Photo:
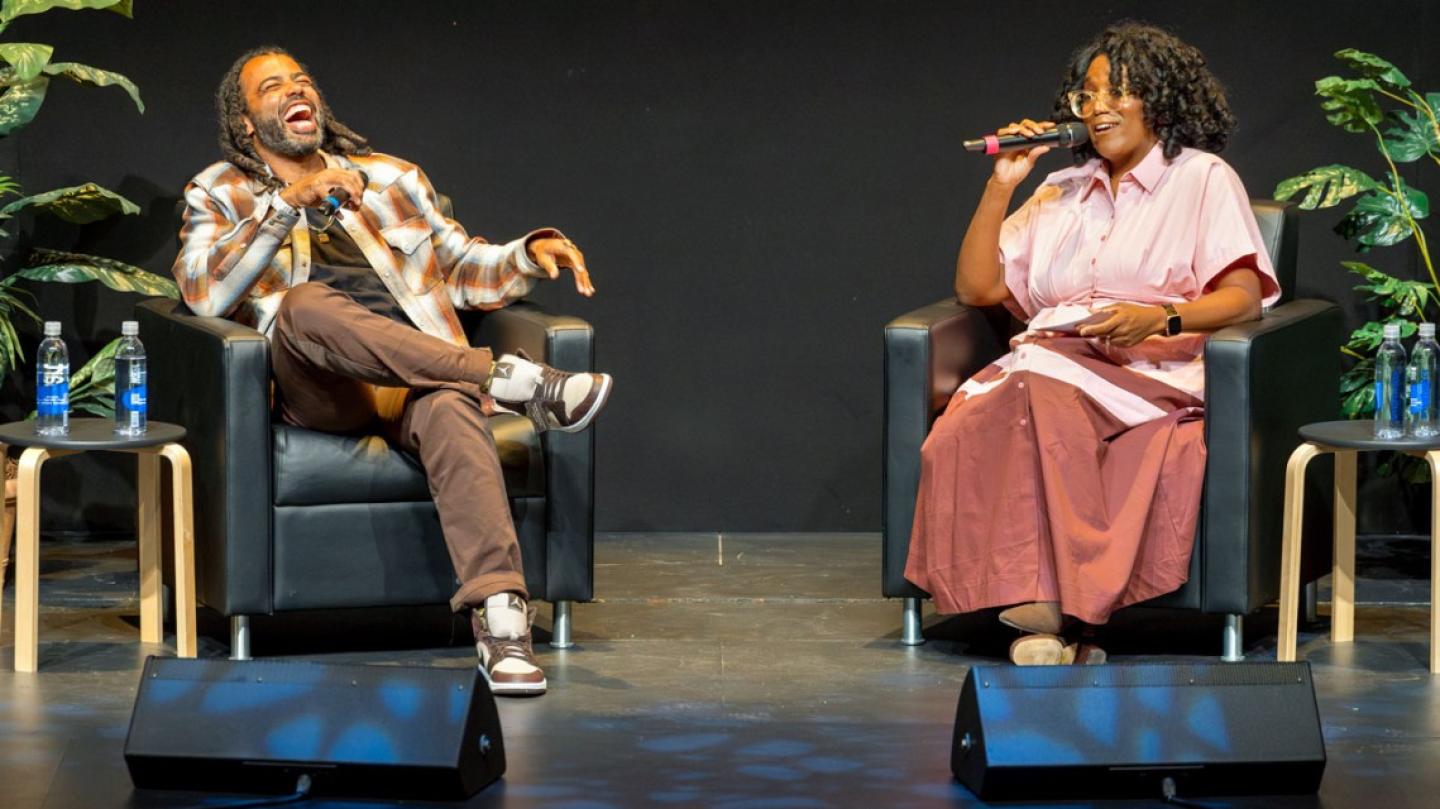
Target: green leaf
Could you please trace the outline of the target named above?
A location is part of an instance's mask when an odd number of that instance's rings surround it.
[[[1379,83],[1370,79],[1348,79],[1332,76],[1318,80],[1315,85],[1317,94],[1326,100],[1320,106],[1328,113],[1327,118],[1331,123],[1352,132],[1363,132],[1382,123],[1384,112],[1375,96],[1380,90]]]
[[[1366,283],[1357,284],[1354,289],[1368,294],[1369,300],[1377,301],[1393,316],[1408,319],[1421,318],[1427,305],[1437,299],[1434,284],[1427,282],[1401,280],[1362,262],[1342,261],[1342,265],[1347,271],[1360,275]]]
[[[1352,332],[1347,347],[1366,356],[1373,354],[1383,340],[1383,323],[1371,320]],[[1399,322],[1402,339],[1407,339],[1417,333],[1417,327],[1415,323],[1405,320],[1389,322]]]
[[[113,394],[114,371],[115,356],[119,349],[121,338],[116,338],[91,357],[84,366],[72,374],[70,381],[70,390],[72,394],[72,405],[74,400],[73,394],[77,391],[82,391],[88,387],[98,385],[103,386],[108,383]]]
[[[1376,55],[1350,48],[1335,52],[1335,57],[1348,65],[1358,73],[1376,81],[1391,90],[1402,91],[1409,87],[1411,83],[1407,76],[1390,62]]]
[[[1430,154],[1440,156],[1440,136],[1430,116],[1422,112],[1395,111],[1390,114],[1394,125],[1385,131],[1384,144],[1393,159],[1399,162],[1412,162]]]
[[[1380,184],[1362,171],[1339,164],[1316,167],[1305,174],[1289,178],[1279,183],[1274,190],[1274,198],[1283,202],[1303,190],[1307,192],[1300,204],[1301,209],[1329,208],[1350,197],[1363,192],[1381,188]]]
[[[57,189],[15,200],[0,209],[0,216],[13,216],[23,210],[28,209],[52,214],[66,221],[78,224],[86,224],[118,214],[136,215],[142,211],[138,206],[121,195],[92,183]]]
[[[1401,184],[1406,204],[1402,207],[1399,196],[1387,191],[1377,191],[1360,198],[1350,213],[1337,224],[1335,231],[1348,240],[1356,242],[1358,251],[1364,252],[1373,247],[1394,245],[1412,236],[1413,231],[1405,213],[1407,209],[1412,219],[1419,220],[1428,216],[1428,197],[1421,191]]]
[[[71,283],[98,281],[115,290],[178,299],[179,291],[174,282],[123,262],[101,257],[46,249],[34,250],[30,259],[41,264],[18,271],[16,275],[24,278],[48,282]]]
[[[12,65],[15,72],[15,81],[29,81],[39,75],[53,53],[53,46],[29,43],[0,43],[0,58]]]
[[[1342,399],[1342,414],[1348,419],[1357,419],[1373,414],[1374,410],[1374,388],[1372,383],[1361,387]]]
[[[97,86],[119,86],[130,96],[140,113],[144,114],[145,108],[137,87],[132,81],[120,74],[73,62],[60,62],[47,65],[43,68],[43,72],[49,75],[60,75],[80,83],[86,83]]]
[[[44,100],[49,78],[45,76],[39,76],[29,81],[10,85],[0,97],[0,137],[8,136],[33,120]]]
[[[7,23],[21,16],[41,13],[57,8],[71,10],[94,9],[108,9],[129,18],[133,17],[132,0],[5,0],[0,7],[0,23]]]

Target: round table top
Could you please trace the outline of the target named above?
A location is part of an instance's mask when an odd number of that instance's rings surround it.
[[[0,425],[0,443],[20,447],[41,447],[49,449],[86,450],[121,450],[142,448],[177,442],[184,438],[186,431],[181,425],[149,420],[146,434],[137,436],[119,436],[114,433],[114,420],[102,418],[70,418],[69,434],[65,436],[45,436],[36,434],[34,420],[12,422]]]
[[[1298,432],[1304,440],[1327,446],[1347,449],[1366,450],[1423,451],[1440,449],[1440,437],[1420,438],[1410,436],[1394,439],[1382,439],[1374,437],[1374,424],[1372,419],[1310,423],[1301,427]]]

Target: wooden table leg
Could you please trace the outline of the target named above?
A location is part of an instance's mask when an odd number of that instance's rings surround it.
[[[4,480],[4,498],[0,505],[4,510],[0,518],[0,627],[3,627],[3,593],[7,570],[10,563],[10,554],[14,525],[14,503],[16,487],[16,480]],[[0,443],[0,466],[4,466],[8,447]]]
[[[1305,473],[1310,460],[1328,450],[1309,442],[1300,445],[1291,455],[1287,465],[1285,488],[1284,523],[1282,547],[1279,620],[1277,644],[1277,661],[1288,662],[1295,660],[1298,628],[1300,588],[1300,566],[1304,503]]]
[[[1429,672],[1440,673],[1440,451],[1431,451],[1425,454],[1431,468],[1432,484],[1432,516],[1431,587]]]
[[[1331,639],[1333,643],[1353,642],[1354,638],[1355,551],[1356,451],[1337,451],[1335,455],[1334,478],[1334,506]]]
[[[40,468],[50,456],[48,449],[32,447],[25,450],[20,459],[17,480],[16,564],[16,604],[14,666],[16,672],[36,672],[38,660],[38,611]]]
[[[196,606],[194,558],[193,505],[191,467],[190,455],[180,444],[172,443],[163,446],[160,453],[170,460],[171,470],[175,576],[175,605],[178,657],[194,658],[197,654]]]
[[[159,496],[159,457],[151,451],[138,451],[137,456],[137,537],[139,564],[140,602],[140,635],[142,643],[153,644],[163,643],[162,566]]]

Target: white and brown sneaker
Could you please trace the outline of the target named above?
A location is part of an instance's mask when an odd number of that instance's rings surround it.
[[[496,360],[486,391],[494,398],[497,408],[531,418],[539,431],[579,432],[588,427],[608,399],[613,383],[611,375],[599,373],[567,373],[533,361],[522,351],[502,356]]]
[[[532,696],[544,694],[548,688],[545,675],[534,655],[531,640],[531,627],[535,613],[518,594],[502,593],[486,599],[484,607],[472,611],[472,623],[481,670],[494,694],[500,696]]]

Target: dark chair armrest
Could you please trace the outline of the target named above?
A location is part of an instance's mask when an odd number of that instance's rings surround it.
[[[1246,614],[1278,596],[1285,472],[1289,456],[1300,442],[1297,429],[1304,424],[1339,418],[1339,388],[1342,317],[1338,306],[1321,300],[1298,300],[1277,307],[1258,320],[1218,330],[1210,337],[1205,351],[1207,462],[1202,522],[1204,579],[1203,608],[1205,612]],[[1306,526],[1307,546],[1329,545],[1318,536],[1329,529],[1328,486],[1316,486],[1307,495]]]
[[[194,316],[181,302],[162,298],[141,302],[135,309],[147,351],[149,378],[149,410],[153,418],[183,425],[187,431],[186,446],[192,458],[197,578],[199,600],[227,615],[269,613],[272,607],[271,550],[271,457],[269,344],[265,337],[251,328],[226,319]]]
[[[547,546],[545,563],[547,592],[531,594],[549,601],[593,599],[594,485],[594,427],[579,433],[546,432],[543,436],[546,471]],[[594,331],[588,322],[576,317],[548,313],[533,303],[522,301],[486,313],[463,313],[467,332],[473,345],[489,347],[496,355],[523,349],[531,358],[569,372],[593,371]]]
[[[933,422],[961,382],[1004,354],[1007,345],[1001,335],[1009,317],[1001,310],[972,308],[949,298],[895,318],[885,327],[883,477],[882,488],[883,570],[882,593],[887,597],[914,597],[926,595],[903,578],[908,551],[920,471],[920,448]]]

